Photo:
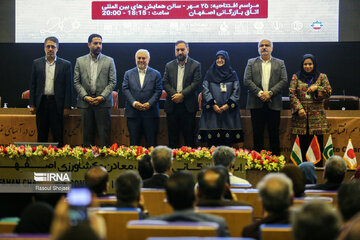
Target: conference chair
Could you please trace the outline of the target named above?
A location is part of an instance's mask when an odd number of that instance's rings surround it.
[[[132,220],[127,225],[127,232],[128,240],[145,240],[149,237],[169,237],[198,236],[202,237],[209,236],[217,237],[217,231],[218,227],[219,227],[217,223],[209,222],[171,222],[156,220]]]
[[[290,225],[286,224],[264,224],[260,226],[261,232],[261,240],[294,240],[292,229]]]
[[[0,234],[0,239],[3,240],[49,240],[51,239],[50,235],[46,234]]]
[[[238,189],[234,188],[236,189],[231,189],[232,193],[236,195],[237,199],[237,200],[246,202],[250,204],[253,208],[253,214],[254,218],[262,218],[264,215],[264,213],[261,198],[260,200],[259,194],[257,189]]]
[[[94,212],[98,215],[103,217],[105,221],[106,225],[107,235],[106,235],[108,240],[123,239],[127,239],[126,226],[129,221],[133,220],[137,220],[141,219],[141,209],[137,208],[132,209],[130,208],[121,208],[105,207],[103,208],[96,208],[89,210]]]
[[[255,240],[252,238],[248,238],[230,237],[151,237],[146,240]]]
[[[205,213],[216,215],[223,217],[226,221],[231,235],[233,237],[240,237],[242,236],[242,232],[244,227],[251,224],[253,219],[253,208],[248,206],[226,206],[222,207],[197,207],[195,210],[196,212]]]
[[[333,191],[319,190],[305,190],[305,195],[308,196],[314,197],[317,196],[325,197],[329,197],[333,199],[333,203],[336,208],[338,206],[337,197],[337,191]]]
[[[167,199],[166,193],[164,189],[163,189],[141,188],[141,192],[144,198],[145,209],[146,208],[150,216],[157,216],[170,213],[172,212],[172,208],[168,202]]]
[[[100,206],[113,206],[113,207],[115,206],[117,201],[116,196],[112,195],[112,196],[101,197],[97,197],[95,200],[95,204],[96,203]]]
[[[333,199],[331,197],[313,196],[307,196],[309,197],[304,197],[294,198],[293,205],[290,207],[297,207],[301,205],[315,200],[320,201],[322,201],[329,204],[333,205]]]
[[[18,223],[16,222],[0,222],[0,234],[3,233],[13,233]]]
[[[238,189],[248,189],[252,188],[252,185],[250,184],[231,184],[230,186],[233,190],[233,188]]]

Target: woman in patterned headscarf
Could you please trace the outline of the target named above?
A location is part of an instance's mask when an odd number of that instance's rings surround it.
[[[324,100],[330,97],[332,90],[327,77],[325,73],[320,73],[317,69],[316,58],[311,54],[305,54],[303,57],[301,62],[300,71],[293,75],[289,89],[289,94],[292,112],[292,134],[300,136],[299,137],[303,160],[305,160],[306,152],[314,135],[316,135],[318,140],[321,151],[323,147],[323,135],[329,132],[327,125],[326,116],[324,108]]]
[[[200,121],[200,129],[197,138],[199,142],[207,142],[209,146],[214,145],[230,145],[233,143],[243,142],[243,133],[241,124],[239,108],[240,92],[240,86],[237,74],[231,67],[228,52],[223,50],[221,50],[216,53],[216,61],[211,65],[206,74],[203,82],[202,99],[202,113]]]

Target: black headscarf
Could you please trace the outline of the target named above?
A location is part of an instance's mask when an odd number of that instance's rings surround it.
[[[310,83],[311,79],[314,84],[318,78],[320,74],[320,73],[317,69],[317,65],[316,60],[314,55],[310,54],[305,54],[302,58],[301,64],[300,65],[300,69],[302,69],[298,72],[296,74],[300,80],[306,83]],[[304,62],[307,59],[311,59],[313,63],[314,68],[313,68],[312,72],[308,73],[305,71],[303,66]]]
[[[224,65],[220,67],[216,65],[216,59],[215,61],[210,67],[207,72],[205,78],[210,82],[218,83],[225,82],[233,82],[237,80],[236,74],[235,72],[230,65],[230,61],[229,57],[228,52],[224,50],[221,50],[216,53],[216,58],[220,55],[224,56],[225,60],[225,64]]]

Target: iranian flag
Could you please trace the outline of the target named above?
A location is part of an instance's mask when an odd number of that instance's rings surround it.
[[[314,136],[306,153],[306,157],[307,161],[312,162],[314,164],[318,163],[321,159],[321,154],[319,145],[316,134]]]
[[[326,162],[328,158],[334,155],[333,144],[331,135],[329,135],[329,137],[322,154],[324,159],[325,159]]]
[[[299,137],[297,135],[293,146],[292,151],[290,155],[290,158],[295,165],[297,166],[302,163],[302,157],[300,145],[299,141]]]
[[[351,169],[355,169],[357,166],[357,162],[356,157],[351,140],[350,138],[348,141],[348,144],[345,152],[343,158],[346,162],[349,168]]]

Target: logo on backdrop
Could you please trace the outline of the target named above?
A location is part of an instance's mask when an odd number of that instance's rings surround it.
[[[60,173],[50,173],[48,172],[44,173],[34,172],[34,180],[37,182],[71,182],[71,174],[70,172]]]

